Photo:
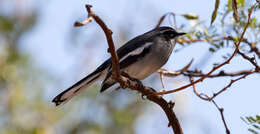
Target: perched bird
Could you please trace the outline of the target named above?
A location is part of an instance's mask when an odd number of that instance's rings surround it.
[[[159,27],[152,30],[136,37],[125,44],[116,51],[118,55],[119,59],[120,70],[126,73],[130,76],[137,79],[142,80],[158,70],[167,62],[169,58],[176,43],[176,38],[186,33],[180,33],[176,32],[173,28],[164,26],[163,27]],[[116,82],[112,77],[112,60],[110,57],[93,72],[70,87],[66,90],[61,93],[52,100],[57,106],[70,100],[74,96],[80,93],[96,81],[100,79],[104,78],[101,88],[100,92],[104,91],[116,83]]]

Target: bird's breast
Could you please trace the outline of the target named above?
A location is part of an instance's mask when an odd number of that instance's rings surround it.
[[[129,66],[123,70],[123,71],[127,73],[131,76],[133,77],[141,80],[147,77],[158,70],[159,69],[167,62],[174,46],[175,45],[171,43],[173,42],[162,42],[159,44],[154,44],[149,53],[148,53],[140,59],[135,63]],[[162,44],[163,43],[165,44]],[[160,45],[162,46],[159,46]]]

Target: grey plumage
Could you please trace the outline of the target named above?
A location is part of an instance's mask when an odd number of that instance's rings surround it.
[[[167,61],[170,56],[175,45],[175,38],[186,33],[178,33],[170,27],[160,27],[152,30],[148,32],[136,37],[128,42],[117,50],[117,52],[119,59],[120,70],[126,73],[130,76],[137,79],[141,80],[145,78],[163,66]],[[60,105],[62,103],[66,102],[72,98],[72,97],[81,92],[93,83],[99,79],[105,77],[104,81],[102,82],[101,93],[116,83],[116,81],[111,78],[112,74],[112,69],[111,58],[108,59],[95,70],[95,71],[84,78],[66,90],[61,93],[52,100],[56,105]]]

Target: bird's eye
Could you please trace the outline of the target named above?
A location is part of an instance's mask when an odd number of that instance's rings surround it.
[[[175,33],[172,31],[165,31],[163,34],[168,37],[173,38],[175,37]]]

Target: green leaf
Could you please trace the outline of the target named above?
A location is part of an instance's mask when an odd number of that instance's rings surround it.
[[[257,121],[251,116],[247,117],[246,117],[249,122],[252,123],[253,123]]]
[[[255,126],[255,128],[260,130],[260,127],[257,125],[252,125],[254,128]]]
[[[216,44],[213,45],[218,49],[220,48],[220,45]]]
[[[250,128],[247,130],[255,134],[260,134],[254,130]]]
[[[209,37],[209,34],[208,29],[204,28],[206,29],[203,29],[204,35],[207,37]]]
[[[239,41],[239,37],[235,37],[234,36],[233,41],[238,42]]]
[[[229,13],[232,9],[231,4],[232,4],[232,0],[228,0],[228,6],[227,4],[228,10]]]
[[[257,24],[257,19],[255,17],[251,19],[251,22],[250,27],[253,28],[251,29],[256,28]]]
[[[237,3],[239,7],[244,7],[245,5],[245,0],[237,0]]]
[[[222,42],[224,41],[220,42],[220,46],[223,47],[224,47],[224,42]]]
[[[189,34],[184,35],[190,40],[194,40],[194,38]],[[189,44],[189,43],[188,42],[188,44]]]
[[[183,14],[182,16],[187,19],[190,20],[195,20],[199,18],[198,15],[192,14]]]
[[[259,134],[260,126],[259,127],[260,122],[259,124],[260,118],[260,116],[258,115],[254,116],[256,117],[250,116],[245,117],[246,119],[248,121],[245,121],[245,119],[244,118],[240,118],[244,121],[246,122],[244,123],[247,123],[247,125],[250,125],[250,128],[247,130],[254,134]]]
[[[258,115],[256,115],[256,118],[259,123],[260,121],[260,116]]]
[[[211,23],[212,25],[215,20],[217,16],[217,12],[219,7],[220,0],[216,0],[215,4],[215,8],[212,14],[211,21]]]
[[[13,23],[11,19],[4,16],[0,16],[0,31],[3,31],[8,32],[12,30],[13,30],[15,22],[14,24],[14,21]]]
[[[211,52],[215,52],[215,49],[213,48],[209,48],[210,53]]]

